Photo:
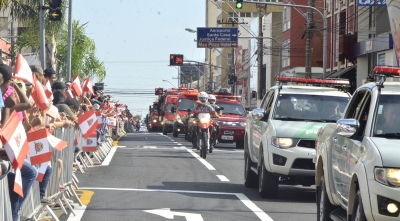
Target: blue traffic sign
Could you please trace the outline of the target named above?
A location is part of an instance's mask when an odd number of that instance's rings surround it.
[[[198,47],[212,48],[214,47],[218,48],[227,47],[236,47],[238,42],[238,28],[236,27],[229,28],[221,27],[215,27],[211,28],[197,28],[197,43]]]

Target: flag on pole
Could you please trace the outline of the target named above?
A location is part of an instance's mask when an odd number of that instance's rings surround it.
[[[42,182],[43,179],[46,171],[49,164],[49,162],[46,162],[39,164],[37,168],[38,170],[38,175],[36,179],[38,182]]]
[[[30,150],[30,157],[31,163],[32,165],[41,164],[41,163],[50,161],[52,157],[52,151],[51,151],[48,139],[47,139],[50,134],[48,130],[46,129],[42,129],[37,131],[29,133],[28,133],[27,137]]]
[[[92,95],[94,94],[94,93],[92,84],[89,78],[85,78],[82,85],[83,85],[82,88],[83,91],[85,92],[89,92],[91,96]]]
[[[74,99],[74,95],[73,95],[71,90],[69,89],[68,88],[65,92],[67,99],[68,100],[72,99],[73,97]]]
[[[14,169],[21,168],[28,153],[29,149],[26,133],[22,123],[16,112],[17,111],[13,111],[10,116],[6,123],[5,123],[0,131],[0,137],[8,157]]]
[[[97,150],[97,134],[98,133],[94,132],[88,138],[84,139],[82,139],[82,151],[85,152],[96,152]]]
[[[82,133],[83,137],[83,138],[87,139],[97,128],[98,120],[96,115],[93,109],[90,110],[82,115],[78,118],[78,123]]]
[[[44,86],[41,84],[39,80],[35,80],[33,89],[32,90],[31,95],[36,104],[42,111],[47,109],[50,105],[50,103],[48,99],[44,90]]]
[[[15,171],[15,172],[14,189],[13,187],[14,192],[15,192],[22,197],[24,197],[23,192],[22,180],[20,168],[16,168]]]
[[[60,119],[60,117],[59,112],[57,107],[51,104],[49,109],[47,110],[46,115],[54,119]]]
[[[66,147],[68,146],[68,142],[67,142],[56,137],[50,134],[47,139],[48,139],[49,144],[55,149],[59,151],[60,151]]]
[[[33,83],[33,75],[28,63],[27,62],[24,57],[20,54],[18,54],[16,60],[13,77],[21,80],[25,82],[25,83],[28,82]]]
[[[96,113],[95,111],[98,122],[97,128],[100,129],[98,128],[102,128],[103,124],[103,120],[102,115],[100,111],[96,111]]]
[[[79,97],[80,96],[81,96],[83,91],[82,90],[81,84],[78,76],[76,76],[76,77],[70,85],[69,89],[70,88],[73,92],[74,90],[75,95]]]
[[[52,91],[51,86],[49,79],[46,79],[45,89],[45,93],[48,99],[49,97],[52,101],[53,99],[53,97],[52,93],[53,95]]]
[[[116,119],[114,118],[109,118],[107,122],[107,126],[110,128],[115,129],[117,124],[116,121]]]

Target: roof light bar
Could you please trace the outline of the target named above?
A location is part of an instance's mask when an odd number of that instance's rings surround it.
[[[383,66],[376,66],[373,71],[374,71],[375,74],[390,75],[396,75],[400,76],[400,67]]]
[[[339,79],[341,80],[335,79],[319,79],[305,78],[291,77],[277,76],[275,81],[284,82],[305,83],[306,84],[315,84],[334,85],[350,85],[349,80],[345,79]]]
[[[230,95],[214,94],[214,96],[218,99],[216,100],[221,99],[227,100],[228,99],[234,100],[238,100],[242,97],[240,96]]]

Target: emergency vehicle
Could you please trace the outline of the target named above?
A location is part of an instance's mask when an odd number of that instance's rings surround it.
[[[177,101],[177,96],[175,95],[167,95],[164,100],[162,112],[162,123],[161,121],[163,135],[167,135],[167,133],[171,133],[173,130],[174,118],[174,114],[172,111],[172,107],[174,107]]]
[[[272,198],[277,196],[280,185],[297,185],[310,186],[315,184],[315,165],[312,159],[316,156],[315,145],[318,130],[327,123],[340,119],[351,95],[345,91],[334,87],[349,86],[349,80],[333,80],[301,78],[285,77],[276,77],[278,84],[285,84],[271,87],[264,96],[260,106],[247,115],[244,146],[244,155],[245,187],[258,186],[259,196],[266,198]],[[304,84],[320,85],[322,86],[304,86]]]
[[[158,101],[154,101],[152,106],[151,104],[149,108],[150,113],[149,117],[149,131],[157,132],[158,131],[160,126],[161,126],[159,120],[159,103]]]
[[[218,137],[218,143],[235,143],[237,148],[243,148],[244,140],[246,116],[247,113],[241,101],[239,100],[241,96],[235,96],[230,94],[222,93],[215,93],[216,103],[219,107],[223,107],[222,114],[217,120],[219,128]]]
[[[189,115],[188,114],[188,109],[193,109],[199,93],[197,90],[187,90],[189,91],[180,92],[177,96],[176,104],[172,108],[171,112],[174,113],[173,135],[173,137],[178,137],[178,134],[185,134],[185,138],[187,136],[188,124]]]

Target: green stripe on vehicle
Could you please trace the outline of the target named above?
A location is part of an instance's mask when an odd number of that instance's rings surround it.
[[[313,123],[309,125],[300,129],[295,133],[294,137],[297,138],[301,138],[305,139],[307,138],[311,139],[315,139],[318,131],[324,124],[325,123]]]

